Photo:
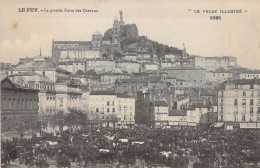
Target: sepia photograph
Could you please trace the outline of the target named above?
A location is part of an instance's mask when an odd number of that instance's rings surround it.
[[[0,0],[1,13],[0,28],[1,116],[1,168],[210,168],[260,168],[260,0],[233,0],[199,1],[185,0],[123,0],[37,0]]]

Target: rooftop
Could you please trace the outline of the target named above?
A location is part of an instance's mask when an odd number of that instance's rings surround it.
[[[32,77],[31,80],[36,79],[31,76],[33,76],[37,77],[39,80],[39,81],[43,81],[51,83],[53,82],[47,77],[43,75],[41,75],[32,71],[26,71],[28,72],[24,72],[13,74],[14,75],[9,75],[9,77],[22,76],[20,77],[26,76],[30,76]]]
[[[72,44],[87,45],[91,45],[91,41],[53,41],[53,44]]]
[[[167,102],[163,101],[156,101],[155,100],[154,105],[158,107],[159,106],[168,107],[168,106]]]
[[[187,114],[187,112],[183,110],[169,110],[169,116],[186,116]]]
[[[118,82],[125,83],[149,83],[147,82],[156,83],[160,83],[161,81],[161,80],[160,76],[141,76],[139,77],[134,77],[127,79],[117,79]]]
[[[93,90],[90,92],[90,95],[115,95],[117,94],[113,91],[107,90],[95,90],[97,91]]]
[[[117,93],[117,97],[122,98],[133,98],[133,97],[125,94]]]
[[[181,66],[177,67],[166,67],[162,69],[167,70],[206,70],[206,69],[199,67],[194,67],[190,66],[184,67],[186,66],[182,67]]]

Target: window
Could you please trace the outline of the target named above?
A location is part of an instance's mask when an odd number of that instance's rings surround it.
[[[237,106],[238,104],[238,100],[236,99],[234,99],[234,105]]]
[[[238,108],[236,106],[234,109],[234,113],[237,114],[238,112]]]
[[[257,121],[260,121],[260,115],[257,116]]]
[[[234,115],[234,121],[237,122],[238,120],[238,116],[236,115]]]
[[[242,105],[245,106],[246,104],[246,99],[243,99],[242,101]]]
[[[242,121],[245,121],[245,115],[242,115]]]
[[[127,110],[127,106],[124,106],[124,112],[128,111]]]
[[[63,107],[63,99],[60,99],[60,107]]]
[[[99,108],[96,108],[96,112],[99,112]]]
[[[223,99],[221,99],[220,104],[220,106],[223,106]]]
[[[113,107],[114,105],[114,100],[112,103]]]
[[[250,115],[250,122],[253,122],[253,115]]]
[[[223,91],[220,92],[220,97],[223,97]]]
[[[260,107],[258,107],[257,113],[260,113]]]
[[[253,109],[255,108],[251,107],[250,108],[250,113],[254,113],[254,110]]]
[[[111,105],[110,104],[109,100],[108,102],[107,100],[107,106]]]
[[[251,106],[254,105],[254,99],[250,99],[250,104]]]
[[[251,97],[254,97],[254,92],[252,90],[251,95]]]
[[[243,91],[243,97],[246,97],[246,91]]]
[[[246,107],[242,107],[242,113],[246,113]]]
[[[9,106],[8,104],[9,110],[12,106],[12,101],[10,97],[9,100]]]
[[[115,112],[115,108],[113,108],[113,112]]]
[[[221,107],[220,112],[221,113],[223,113],[223,107]]]
[[[260,105],[260,99],[257,100],[257,105]]]
[[[28,87],[28,84],[25,84],[25,87]]]
[[[39,89],[39,84],[36,84],[36,89]]]
[[[110,109],[108,107],[107,110],[108,114],[110,111]]]
[[[223,115],[220,115],[220,121],[223,121]]]
[[[22,109],[25,109],[25,102],[23,98],[22,101]]]

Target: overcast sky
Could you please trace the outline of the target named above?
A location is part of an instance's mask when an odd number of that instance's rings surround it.
[[[40,1],[30,0],[1,0],[1,53],[0,62],[8,62],[16,64],[21,57],[31,57],[39,55],[40,46],[42,49],[42,54],[46,56],[51,56],[51,44],[53,39],[58,40],[83,40],[90,41],[93,33],[98,30],[103,34],[107,29],[112,27],[113,21],[116,16],[119,17],[119,10],[123,10],[125,23],[128,24],[134,23],[138,25],[139,35],[145,35],[149,38],[164,44],[182,49],[182,43],[185,43],[188,54],[196,54],[202,56],[237,56],[239,65],[251,68],[260,68],[260,0],[245,1],[241,0],[237,1],[233,0],[228,1],[224,0],[209,1],[205,0],[195,1],[177,1],[172,0],[148,1],[129,1],[97,0],[93,1],[87,0],[75,0],[71,1],[51,0],[44,0]],[[62,9],[81,9],[98,10],[98,13],[45,13],[41,12],[33,13],[19,13],[17,8]],[[242,9],[243,14],[196,14],[192,12],[197,9],[201,10],[231,10]],[[216,21],[210,20],[210,16],[221,16],[221,20]]]

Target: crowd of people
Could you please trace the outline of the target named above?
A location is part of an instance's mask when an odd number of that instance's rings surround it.
[[[196,158],[195,162],[192,163],[194,168],[210,168],[245,167],[250,164],[256,166],[258,161],[260,161],[260,151],[259,147],[260,133],[258,130],[239,130],[235,131],[213,130],[191,130],[185,129],[177,130],[173,129],[147,128],[121,129],[85,127],[79,130],[68,130],[57,133],[50,133],[42,132],[40,137],[35,136],[31,138],[14,138],[10,141],[2,141],[1,158],[2,164],[9,166],[11,162],[17,160],[28,167],[49,167],[50,163],[54,163],[58,167],[71,167],[71,162],[76,162],[78,166],[86,167],[90,166],[94,166],[98,164],[115,164],[119,167],[149,167],[164,166],[178,168],[187,168],[190,163],[191,158]]]

